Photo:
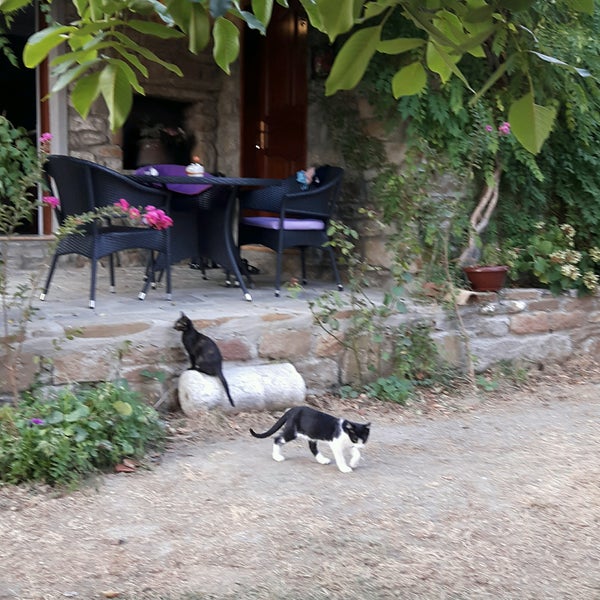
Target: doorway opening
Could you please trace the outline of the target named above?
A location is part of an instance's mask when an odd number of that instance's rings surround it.
[[[36,11],[34,6],[30,5],[22,10],[16,11],[10,29],[5,35],[11,49],[17,59],[17,66],[13,65],[4,54],[0,52],[0,89],[4,91],[0,96],[0,114],[4,115],[15,127],[23,127],[27,132],[33,144],[37,146],[37,97],[36,70],[27,68],[23,65],[22,58],[23,50],[28,39],[35,31],[36,25]],[[36,209],[31,222],[21,225],[16,231],[21,234],[36,234],[38,230],[38,209]]]
[[[244,37],[243,70],[242,81],[241,174],[247,176],[284,178],[306,167],[308,87],[307,66],[307,45],[308,21],[300,2],[289,1],[289,10],[275,4],[266,37],[253,30],[246,30]]]

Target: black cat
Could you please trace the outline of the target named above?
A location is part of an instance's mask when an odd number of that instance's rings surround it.
[[[281,446],[286,443],[299,437],[308,439],[310,450],[320,464],[330,464],[330,459],[322,455],[317,448],[317,441],[328,442],[339,470],[345,473],[351,472],[357,465],[360,459],[360,449],[366,443],[370,432],[370,423],[361,424],[333,416],[306,406],[290,408],[269,430],[263,433],[257,433],[250,428],[250,433],[257,438],[267,438],[285,425],[282,434],[275,437],[272,455],[274,460],[279,461],[285,460],[281,452]],[[347,447],[351,447],[351,453],[350,466],[347,465],[343,452]]]
[[[230,394],[228,384],[222,372],[222,355],[217,345],[212,339],[196,330],[191,319],[181,312],[181,317],[174,323],[174,329],[182,332],[182,342],[191,362],[191,369],[199,371],[208,375],[217,376],[221,381],[231,405],[235,406],[234,402]]]

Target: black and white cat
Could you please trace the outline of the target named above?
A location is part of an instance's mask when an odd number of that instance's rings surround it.
[[[222,371],[222,355],[217,345],[212,339],[196,330],[191,319],[181,312],[181,317],[174,323],[174,329],[182,332],[182,342],[191,362],[191,369],[197,370],[208,375],[217,376],[221,381],[231,405],[235,406],[234,402],[230,394],[229,387]]]
[[[339,470],[344,473],[352,472],[353,468],[357,466],[360,459],[360,449],[366,444],[370,431],[370,423],[361,424],[333,416],[306,406],[290,408],[270,429],[263,433],[257,433],[250,428],[250,433],[256,438],[267,438],[284,426],[282,433],[274,438],[272,455],[274,460],[279,461],[286,460],[281,452],[281,448],[284,444],[297,438],[309,439],[309,447],[319,464],[330,464],[330,459],[318,452],[317,441],[328,442]],[[343,451],[351,447],[350,466],[346,462]]]

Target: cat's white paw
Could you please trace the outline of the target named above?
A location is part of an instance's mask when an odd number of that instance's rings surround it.
[[[318,462],[323,465],[327,465],[331,463],[331,459],[330,459],[319,453],[315,457],[317,461]]]
[[[272,453],[272,459],[278,462],[281,462],[285,460],[285,458],[281,452],[281,451],[278,445],[274,445],[273,448]]]
[[[351,468],[355,468],[358,466],[360,459],[359,457],[358,459],[354,460],[354,459],[350,461],[350,466]]]
[[[353,470],[350,466],[344,465],[342,466],[338,466],[339,470],[343,473],[349,473],[353,471]]]

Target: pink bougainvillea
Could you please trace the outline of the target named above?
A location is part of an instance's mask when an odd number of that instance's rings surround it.
[[[53,208],[56,208],[60,206],[60,203],[58,198],[54,196],[44,196],[43,198],[43,202],[49,206]]]
[[[158,230],[163,230],[173,225],[173,220],[161,209],[159,209],[152,205],[147,205],[141,209],[131,206],[126,199],[121,199],[113,204],[118,208],[135,224],[143,224]]]

